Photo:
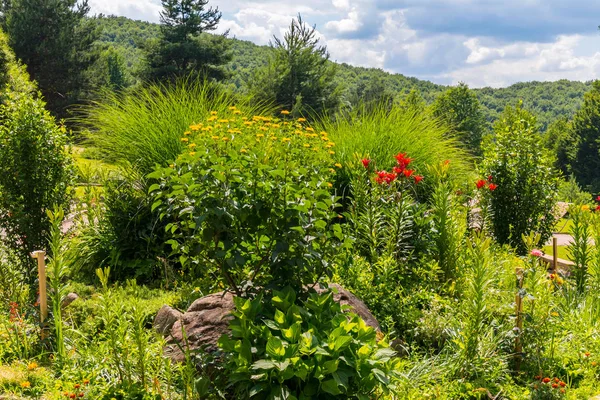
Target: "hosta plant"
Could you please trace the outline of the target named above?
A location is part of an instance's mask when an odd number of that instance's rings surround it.
[[[219,340],[219,345],[229,357],[228,364],[230,388],[235,394],[235,398],[268,399],[373,399],[389,393],[393,388],[392,382],[398,361],[384,339],[378,340],[378,333],[355,314],[343,312],[342,306],[333,300],[333,293],[329,291],[321,294],[312,293],[307,300],[298,301],[293,290],[288,288],[280,292],[274,291],[270,303],[260,296],[253,300],[235,298],[236,307],[231,324],[231,337],[225,335]]]

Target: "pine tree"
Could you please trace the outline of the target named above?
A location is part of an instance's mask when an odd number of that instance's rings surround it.
[[[163,10],[160,15],[161,23],[161,38],[147,45],[147,66],[143,74],[147,80],[158,80],[184,76],[195,72],[220,81],[227,76],[222,66],[230,61],[229,43],[225,40],[227,35],[208,35],[204,33],[216,30],[222,14],[218,9],[207,8],[208,0],[162,0]]]
[[[573,134],[577,143],[577,152],[572,167],[573,172],[579,184],[587,190],[596,191],[600,191],[600,176],[598,171],[600,171],[600,81],[595,81],[593,85],[593,89],[584,96],[584,103],[581,108],[574,116],[572,123]]]
[[[268,65],[258,70],[249,84],[251,93],[258,99],[272,103],[281,109],[291,111],[295,115],[301,115],[320,114],[337,111],[341,101],[341,89],[335,81],[336,66],[329,61],[329,55],[325,46],[320,46],[315,26],[310,27],[304,23],[300,15],[291,24],[289,29],[282,39],[275,37],[271,45],[273,52]]]
[[[3,23],[11,45],[17,57],[25,64],[32,79],[36,80],[50,110],[59,117],[64,117],[68,106],[80,100],[90,88],[91,84],[87,71],[94,63],[97,57],[93,44],[98,35],[95,25],[86,17],[89,11],[88,0],[9,0],[3,0]]]

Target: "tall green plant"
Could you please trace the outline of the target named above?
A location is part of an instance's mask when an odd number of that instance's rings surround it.
[[[588,268],[593,259],[592,247],[590,243],[593,237],[592,224],[592,215],[589,209],[589,206],[576,204],[570,207],[569,212],[572,223],[570,231],[573,239],[568,248],[571,258],[575,264],[572,271],[573,276],[575,279],[577,292],[581,294],[585,292],[589,275]]]
[[[327,119],[322,122],[321,129],[327,132],[336,144],[336,159],[343,165],[348,166],[355,162],[355,154],[366,155],[377,165],[388,165],[390,158],[400,152],[405,152],[413,158],[416,169],[425,173],[425,181],[431,180],[425,169],[425,165],[436,165],[449,159],[457,176],[463,176],[468,172],[469,158],[465,151],[460,149],[456,139],[449,137],[449,131],[447,127],[433,118],[428,112],[396,107],[390,111],[385,106],[375,108],[371,113],[362,113],[357,110],[351,113],[336,119]],[[344,168],[338,175],[339,185],[345,188],[352,180],[354,175],[359,170],[351,168]]]
[[[190,125],[205,119],[214,111],[225,117],[234,103],[241,110],[251,115],[267,111],[258,102],[236,99],[217,84],[190,77],[167,84],[154,83],[123,94],[106,92],[101,100],[84,107],[81,111],[84,115],[79,122],[90,130],[90,138],[104,153],[109,160],[133,167],[143,175],[151,172],[156,165],[166,166],[184,151],[186,145],[181,140],[181,134],[188,129]]]
[[[66,360],[66,352],[64,332],[64,324],[62,314],[62,308],[63,302],[68,292],[65,280],[68,272],[68,267],[64,261],[65,245],[62,236],[61,228],[64,217],[64,212],[58,208],[53,211],[48,210],[48,216],[51,224],[49,245],[50,253],[48,268],[48,273],[52,310],[53,324],[55,336],[55,353],[59,368],[63,367]]]
[[[543,148],[535,116],[518,105],[514,107],[507,107],[502,117],[495,125],[495,136],[483,147],[484,157],[480,170],[485,179],[479,181],[476,186],[483,191],[484,206],[489,213],[493,235],[500,244],[510,244],[521,254],[526,254],[526,247],[522,240],[522,236],[534,232],[540,233],[540,245],[546,242],[551,235],[556,218],[553,213],[558,187],[557,173],[553,168],[553,160],[549,151]]]

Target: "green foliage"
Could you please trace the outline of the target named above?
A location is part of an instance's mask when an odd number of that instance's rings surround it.
[[[436,165],[449,159],[457,176],[463,176],[466,172],[469,158],[463,150],[457,148],[457,142],[455,138],[450,138],[448,128],[434,119],[426,112],[414,112],[398,107],[388,111],[385,107],[379,107],[373,113],[363,114],[355,111],[343,117],[323,121],[321,127],[324,131],[328,132],[335,143],[336,159],[344,166],[355,165],[357,158],[369,158],[378,166],[390,165],[393,156],[400,152],[406,152],[414,161],[415,169],[422,172],[425,176],[424,183],[431,180],[427,174],[426,165]],[[344,188],[351,180],[356,168],[344,168],[338,175],[337,180],[339,185]]]
[[[295,293],[290,288],[280,292],[275,290],[269,303],[260,296],[253,300],[235,299],[236,307],[231,324],[231,338],[224,336],[219,341],[220,347],[229,355],[229,380],[235,392],[235,397],[264,399],[273,398],[306,399],[356,398],[361,399],[376,398],[393,390],[392,380],[396,363],[393,358],[395,354],[384,340],[377,341],[377,332],[356,315],[343,313],[341,305],[333,300],[333,293],[329,291],[322,294],[312,293],[307,300],[297,301]]]
[[[70,183],[72,178],[72,162],[66,147],[67,137],[65,128],[57,126],[54,120],[44,108],[46,104],[29,91],[33,85],[22,82],[27,79],[18,66],[13,65],[11,68],[21,74],[12,77],[4,88],[4,102],[0,106],[0,223],[7,237],[5,241],[12,248],[18,251],[22,260],[29,260],[29,252],[45,248],[50,224],[46,212],[55,205],[63,207],[68,204]]]
[[[261,69],[257,70],[255,76],[249,81],[250,91],[255,98],[266,101],[273,104],[279,109],[291,111],[293,116],[322,115],[335,112],[340,105],[340,87],[334,80],[336,70],[334,64],[328,62],[329,56],[325,46],[319,46],[319,40],[316,35],[316,28],[307,26],[299,15],[292,23],[282,39],[275,37],[271,46],[273,50],[268,65]]]
[[[167,239],[181,263],[192,276],[213,276],[216,284],[221,282],[237,293],[242,293],[242,286],[249,284],[260,287],[267,285],[291,285],[299,291],[304,284],[312,284],[329,273],[328,262],[335,251],[335,243],[341,240],[341,228],[334,222],[336,199],[330,192],[333,164],[328,150],[332,144],[324,133],[320,137],[313,129],[291,121],[259,117],[241,119],[238,115],[242,113],[235,108],[228,114],[211,116],[203,123],[191,126],[179,140],[187,145],[190,151],[181,155],[170,167],[157,169],[149,178],[158,180],[149,190],[153,197],[153,206],[166,222]]]
[[[453,128],[457,135],[460,143],[473,154],[477,155],[481,153],[480,146],[482,138],[487,129],[485,118],[478,99],[474,92],[471,91],[466,84],[462,83],[457,86],[449,89],[445,92],[437,97],[432,106],[434,115],[444,121]]]
[[[65,116],[67,107],[81,100],[90,88],[90,83],[87,71],[95,61],[97,54],[92,45],[97,37],[94,25],[86,17],[89,11],[87,0],[80,1],[70,0],[49,1],[41,0],[10,0],[4,14],[4,28],[9,36],[9,41],[18,59],[25,64],[30,75],[37,82],[50,110],[56,115]]]
[[[224,36],[208,35],[202,35],[202,33],[215,30],[221,18],[221,14],[218,9],[206,8],[209,0],[162,0],[161,24],[160,37],[155,41],[146,43],[147,66],[143,75],[148,80],[157,81],[190,75],[192,73],[198,73],[206,77],[220,80],[224,79],[225,75],[222,65],[230,61],[229,45]]]
[[[511,244],[520,254],[526,251],[521,237],[535,231],[541,234],[540,245],[546,242],[551,235],[555,220],[552,212],[555,205],[558,186],[558,180],[552,165],[552,158],[547,150],[542,147],[535,117],[520,106],[507,108],[503,116],[495,125],[495,137],[484,146],[484,157],[480,170],[490,183],[480,188],[483,193],[481,197],[489,215],[493,235],[500,244]]]
[[[596,191],[600,191],[600,181],[598,177],[598,171],[600,168],[600,81],[596,81],[593,85],[592,90],[585,95],[583,105],[573,118],[572,125],[574,140],[577,145],[576,156],[572,166],[572,170],[579,184],[587,190]]]
[[[168,85],[153,84],[124,93],[105,93],[103,99],[83,108],[81,112],[85,115],[79,122],[90,129],[90,138],[109,160],[130,166],[143,175],[152,172],[157,164],[165,166],[175,159],[187,147],[180,140],[182,132],[188,129],[189,125],[204,119],[213,111],[224,113],[235,101],[234,97],[228,94],[219,85],[190,77]],[[261,111],[261,106],[241,100],[239,107],[250,114]]]
[[[592,257],[591,247],[590,243],[593,234],[592,229],[592,216],[588,205],[576,204],[569,207],[569,212],[572,222],[571,228],[569,233],[572,235],[572,241],[568,247],[568,251],[572,260],[575,264],[572,271],[576,284],[576,288],[579,293],[583,293],[587,289],[588,273],[588,267]]]
[[[556,169],[562,172],[563,176],[567,176],[573,172],[572,166],[577,156],[578,140],[573,131],[571,122],[565,117],[553,121],[544,135],[543,142],[544,146],[552,152],[556,158],[554,164]]]

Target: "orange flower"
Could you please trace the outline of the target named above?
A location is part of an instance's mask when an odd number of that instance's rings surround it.
[[[552,380],[548,377],[543,378],[543,383],[548,383]]]
[[[559,384],[561,387],[565,387],[566,385],[566,383],[562,381],[560,381]]]

